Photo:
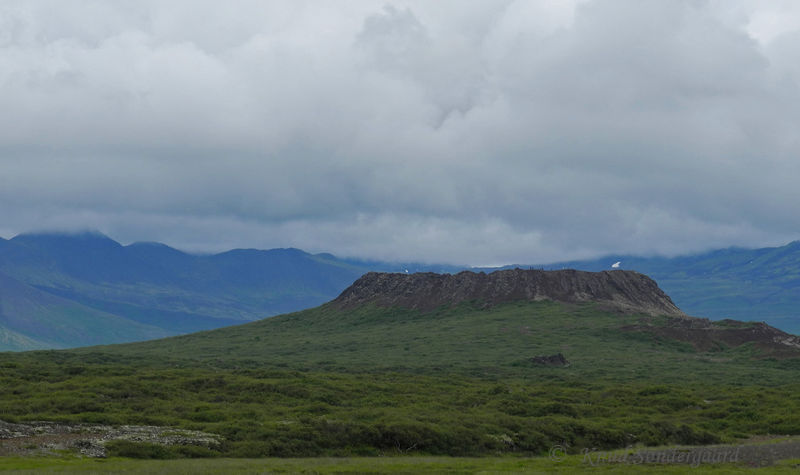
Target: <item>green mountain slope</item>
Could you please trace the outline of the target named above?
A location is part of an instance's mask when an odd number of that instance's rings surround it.
[[[473,455],[506,453],[543,454],[554,444],[564,444],[575,450],[646,445],[733,442],[755,434],[800,434],[799,339],[762,325],[732,322],[713,323],[676,312],[663,316],[652,310],[670,301],[646,277],[629,271],[595,276],[572,272],[511,271],[494,276],[366,275],[335,300],[317,308],[227,328],[147,342],[56,351],[0,355],[0,419],[16,421],[49,420],[98,423],[167,425],[221,434],[226,442],[215,452],[201,455],[258,456],[425,454]],[[630,304],[636,296],[649,303],[639,312]],[[437,301],[435,309],[421,304]],[[180,453],[201,454],[196,448]]]
[[[623,314],[598,308],[596,304],[568,304],[544,301],[510,303],[487,309],[468,303],[428,312],[398,308],[383,308],[372,305],[344,311],[331,304],[313,309],[242,325],[162,340],[110,347],[72,350],[81,355],[109,351],[116,356],[153,358],[193,365],[199,363],[213,367],[289,368],[307,371],[397,371],[432,374],[447,373],[524,377],[566,375],[579,378],[599,376],[624,381],[680,382],[689,380],[722,381],[736,373],[740,379],[780,381],[789,374],[779,368],[773,371],[754,361],[752,356],[769,357],[773,349],[759,349],[757,340],[734,346],[720,339],[710,352],[695,348],[693,338],[671,338],[656,330],[670,325],[672,319]],[[563,354],[571,366],[566,370],[541,368],[530,362],[533,356]],[[697,332],[709,333],[707,328]]]
[[[0,273],[0,331],[4,335],[0,340],[0,351],[12,350],[61,347],[136,340],[143,340],[168,336],[167,332],[155,327],[144,325],[52,295],[20,282]]]
[[[570,305],[552,302],[508,303],[488,310],[467,304],[426,313],[404,309],[387,309],[371,306],[345,312],[331,305],[243,325],[162,340],[110,347],[72,350],[78,354],[111,353],[116,356],[153,358],[193,365],[199,363],[213,367],[290,368],[308,371],[400,371],[515,376],[569,375],[573,377],[593,377],[599,375],[624,380],[671,382],[712,379],[719,381],[734,373],[743,379],[778,381],[787,374],[780,370],[764,373],[763,365],[753,364],[752,356],[760,354],[754,344],[731,347],[722,344],[711,352],[695,349],[691,340],[681,340],[626,328],[643,323],[642,315],[624,315],[599,309],[593,304]],[[562,353],[571,365],[567,371],[559,372],[530,363],[534,356]],[[644,323],[657,328],[668,325],[670,321],[649,317]]]
[[[173,335],[226,326],[318,305],[331,299],[368,269],[367,265],[382,266],[338,259],[328,254],[313,255],[296,249],[276,249],[270,250],[240,249],[212,255],[191,255],[158,243],[137,243],[125,246],[99,233],[87,232],[74,234],[53,233],[20,235],[10,240],[0,240],[0,272],[43,292],[37,295],[51,295],[100,312],[113,314],[130,321],[128,325],[154,327],[162,331],[151,335]],[[80,337],[82,324],[77,318],[73,331],[66,331],[54,347],[119,342],[119,333],[114,324],[105,329],[100,321],[92,330],[98,335],[107,332],[108,338],[99,340]],[[50,341],[48,335],[35,333],[42,326],[29,328],[27,335],[36,340]],[[66,329],[76,315],[63,313],[59,320]],[[128,341],[141,340],[141,332],[129,332]],[[402,263],[383,266],[394,268]]]
[[[45,349],[51,347],[51,345],[34,340],[18,333],[12,331],[0,324],[0,351],[20,351],[41,349]]]
[[[341,281],[352,282],[362,271],[337,262],[328,261],[294,249],[282,249],[269,251],[237,250],[210,256],[189,255],[160,244],[144,243],[123,246],[105,236],[93,232],[73,235],[53,234],[21,235],[10,240],[0,254],[0,270],[13,277],[51,293],[95,306],[123,304],[139,309],[123,316],[140,320],[146,310],[184,316],[200,324],[185,331],[217,327],[237,321],[247,321],[296,309],[302,301],[307,306],[318,305],[340,291]]]
[[[753,364],[752,356],[800,356],[800,339],[789,345],[772,344],[775,337],[790,336],[773,329],[763,338],[745,335],[744,340],[731,337],[738,333],[756,334],[755,324],[713,323],[674,312],[666,295],[632,295],[650,303],[667,298],[659,317],[649,304],[638,311],[629,304],[617,305],[601,302],[572,302],[512,298],[487,307],[487,293],[474,287],[451,305],[442,305],[430,310],[415,310],[410,305],[390,306],[380,303],[392,286],[383,283],[379,274],[367,274],[335,300],[320,307],[238,326],[155,341],[109,347],[73,350],[81,354],[110,351],[115,355],[201,362],[208,365],[289,368],[308,370],[462,372],[525,375],[542,371],[530,362],[534,356],[562,353],[570,363],[569,374],[589,377],[598,372],[624,379],[684,380],[688,377],[722,379],[732,371],[757,379],[764,369]],[[633,278],[650,280],[640,274],[617,272],[608,275],[625,276],[609,283],[618,298]],[[393,289],[398,295],[423,300],[422,291],[403,286]],[[350,305],[353,289],[367,296],[374,290],[376,300]],[[516,280],[527,274],[548,274],[537,271],[498,271],[491,276],[507,275]],[[702,354],[712,348],[726,364],[712,363]],[[392,279],[420,282],[424,276],[393,275]],[[500,282],[496,278],[484,288],[496,291]],[[603,292],[596,280],[588,284],[598,294]],[[479,292],[484,298],[468,297]],[[432,283],[439,289],[447,284]],[[781,370],[773,374],[780,379]]]

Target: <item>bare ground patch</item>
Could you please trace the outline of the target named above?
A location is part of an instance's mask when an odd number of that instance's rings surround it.
[[[0,421],[0,456],[18,456],[54,454],[63,451],[75,452],[90,457],[106,457],[105,444],[111,441],[120,440],[150,443],[168,446],[177,445],[191,445],[212,448],[218,447],[221,442],[221,436],[203,432],[156,426],[136,426],[128,425],[115,427],[105,425],[67,424],[48,422],[36,422],[17,424]]]

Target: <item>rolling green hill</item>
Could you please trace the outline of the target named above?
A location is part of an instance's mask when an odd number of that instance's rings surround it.
[[[623,381],[681,382],[686,380],[723,382],[733,373],[743,380],[778,382],[789,374],[781,369],[784,362],[766,365],[757,357],[768,358],[773,354],[758,349],[757,341],[733,347],[721,342],[710,351],[694,349],[693,341],[664,337],[654,330],[671,325],[671,318],[621,314],[599,308],[594,304],[573,305],[544,301],[502,304],[489,310],[468,304],[426,312],[398,308],[388,309],[372,306],[345,311],[328,304],[318,308],[233,327],[148,342],[71,350],[74,355],[98,355],[107,352],[117,357],[157,359],[183,366],[200,365],[217,368],[288,368],[306,371],[407,372],[433,374],[449,373],[522,377],[537,376],[583,378],[603,377]],[[570,363],[569,369],[538,368],[530,359],[538,355],[553,355],[561,352]],[[644,329],[630,327],[645,324]]]
[[[226,442],[213,454],[233,456],[366,455],[415,453],[461,455],[511,453],[544,454],[551,445],[564,442],[577,451],[584,447],[615,448],[631,445],[700,444],[737,441],[758,434],[800,434],[799,339],[763,325],[730,321],[715,323],[674,312],[660,315],[652,309],[669,301],[647,278],[635,273],[607,273],[606,277],[570,272],[529,277],[538,271],[509,271],[500,276],[366,275],[337,299],[319,307],[238,326],[147,342],[56,351],[0,355],[0,419],[9,421],[52,420],[71,422],[166,425],[221,434]],[[629,304],[645,290],[653,292],[639,312]],[[430,309],[413,295],[440,303]],[[400,306],[386,303],[411,294]],[[557,292],[555,301],[541,293]],[[444,305],[438,298],[455,297]]]
[[[64,348],[78,344],[89,345],[102,343],[130,341],[134,339],[143,340],[167,336],[169,333],[156,327],[144,325],[49,294],[11,278],[0,272],[0,331],[4,335],[0,340],[0,349],[10,349],[14,350],[44,348]],[[25,335],[36,335],[35,340]]]
[[[49,348],[47,344],[33,340],[18,333],[4,327],[0,327],[0,348],[12,351],[17,351]]]

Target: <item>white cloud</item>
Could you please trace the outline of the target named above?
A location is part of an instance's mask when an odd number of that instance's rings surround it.
[[[796,237],[800,136],[797,40],[800,15],[792,2],[585,1],[416,2],[196,2],[4,2],[0,18],[0,208],[4,236],[39,228],[98,228],[123,241],[159,240],[190,249],[291,246],[369,257],[468,263],[537,262],[616,252],[677,253],[719,246],[775,244]]]

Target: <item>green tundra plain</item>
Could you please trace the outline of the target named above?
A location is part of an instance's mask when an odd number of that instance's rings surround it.
[[[739,443],[800,435],[800,358],[772,355],[753,344],[698,350],[690,342],[673,340],[629,328],[655,328],[669,324],[669,318],[622,314],[590,304],[574,305],[550,302],[516,302],[485,308],[474,301],[426,312],[370,305],[346,312],[330,305],[234,327],[148,342],[67,350],[0,354],[0,419],[8,422],[49,421],[90,424],[166,426],[220,434],[224,441],[216,447],[168,446],[131,442],[110,443],[107,461],[66,458],[3,458],[0,467],[34,470],[52,466],[75,471],[128,466],[119,457],[185,460],[142,463],[141,470],[160,470],[174,463],[190,472],[197,458],[216,459],[204,468],[223,472],[234,466],[256,471],[263,463],[266,471],[345,471],[374,464],[378,468],[417,471],[403,464],[431,464],[430,471],[565,470],[572,464],[583,465],[581,451]],[[533,364],[532,356],[562,353],[570,365],[553,367]],[[556,463],[548,456],[555,447],[565,447],[565,464]],[[640,470],[632,465],[606,464],[604,470]],[[768,470],[797,468],[786,462]],[[292,460],[249,460],[266,457]],[[332,460],[307,457],[347,457]]]

